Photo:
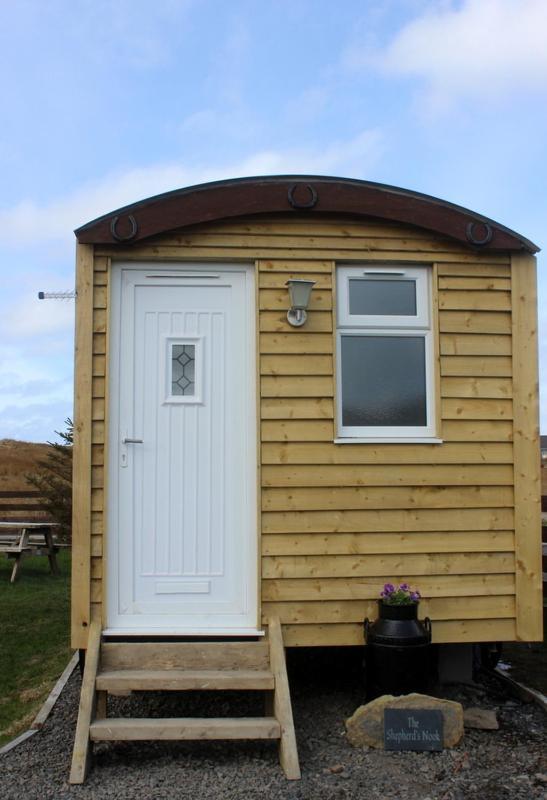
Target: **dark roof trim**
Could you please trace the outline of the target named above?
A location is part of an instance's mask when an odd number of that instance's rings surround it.
[[[537,246],[517,233],[475,212],[430,196],[391,186],[360,180],[319,176],[292,175],[242,178],[198,185],[155,196],[114,211],[75,230],[78,242],[126,246],[172,230],[212,221],[250,215],[278,213],[316,215],[329,213],[380,219],[417,226],[449,237],[465,245],[483,250],[523,250],[533,253],[539,250]]]

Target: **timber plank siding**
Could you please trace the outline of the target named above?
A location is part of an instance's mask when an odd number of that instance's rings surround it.
[[[331,217],[248,216],[174,231],[129,245],[87,244],[80,259],[81,267],[94,270],[80,300],[90,308],[79,337],[93,337],[89,356],[77,366],[77,393],[89,393],[80,403],[83,438],[74,456],[82,500],[75,545],[73,647],[85,647],[90,620],[105,620],[106,535],[108,403],[109,281],[110,259],[163,263],[209,261],[254,263],[256,272],[259,431],[259,508],[261,624],[273,615],[281,618],[286,646],[362,644],[362,619],[375,615],[374,602],[384,582],[408,580],[424,594],[423,613],[432,617],[434,642],[532,640],[541,636],[534,526],[540,509],[524,474],[535,457],[534,398],[536,375],[522,360],[535,357],[533,291],[534,257],[499,251],[478,251],[454,240],[408,225]],[[335,443],[336,387],[334,357],[336,265],[402,262],[431,266],[435,280],[437,363],[438,443]],[[288,277],[316,280],[306,326],[294,329],[286,321]],[[514,404],[526,396],[532,420]]]

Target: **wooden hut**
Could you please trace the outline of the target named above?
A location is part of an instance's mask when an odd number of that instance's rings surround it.
[[[72,780],[83,780],[90,738],[191,738],[192,728],[178,720],[138,727],[105,718],[106,691],[139,688],[200,688],[188,669],[231,669],[231,677],[218,676],[218,687],[274,688],[274,711],[267,724],[250,723],[240,736],[281,736],[282,762],[290,778],[298,774],[283,656],[285,647],[363,644],[363,618],[375,616],[374,603],[385,580],[407,580],[420,589],[436,643],[536,640],[542,637],[535,244],[477,213],[428,196],[376,183],[326,177],[282,176],[222,181],[179,190],[130,205],[78,228],[74,482],[72,646],[88,650]],[[313,281],[307,314],[286,288],[290,281]],[[238,736],[224,726],[217,735]],[[213,728],[196,732],[214,738]]]

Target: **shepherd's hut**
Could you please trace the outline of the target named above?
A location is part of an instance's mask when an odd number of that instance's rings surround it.
[[[277,738],[287,777],[299,776],[283,647],[363,645],[363,619],[375,616],[376,597],[385,581],[410,580],[423,594],[421,610],[432,619],[434,643],[532,641],[542,637],[535,244],[480,214],[423,194],[365,181],[309,176],[277,176],[222,181],[173,191],[120,209],[78,228],[74,472],[72,644],[87,653],[71,781],[84,780],[91,742],[104,739]],[[267,717],[249,719],[115,719],[107,715],[107,692],[199,688],[265,690],[273,699]]]

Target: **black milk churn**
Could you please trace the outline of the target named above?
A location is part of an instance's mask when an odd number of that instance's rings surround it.
[[[381,694],[389,694],[398,695],[425,691],[430,680],[431,668],[431,623],[428,617],[422,623],[417,619],[418,603],[404,605],[389,605],[379,599],[379,618],[371,624],[367,618],[364,623],[366,642],[366,666],[367,694],[374,696]]]

